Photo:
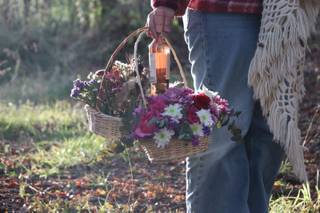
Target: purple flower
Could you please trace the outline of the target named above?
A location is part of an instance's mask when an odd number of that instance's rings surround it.
[[[70,97],[75,98],[77,98],[80,94],[80,89],[77,87],[76,87],[72,89],[71,92]]]
[[[85,87],[90,86],[97,83],[97,80],[93,79],[92,79],[88,81],[85,81],[84,83]]]
[[[198,137],[193,137],[192,140],[192,145],[195,146],[199,145],[200,142]]]
[[[91,79],[89,82],[89,84],[93,84],[97,83],[97,80],[95,79]]]
[[[169,97],[175,97],[183,95],[183,94],[185,90],[185,88],[174,87],[167,89],[165,93],[163,94]]]
[[[193,94],[194,92],[192,89],[188,88],[184,88],[183,93],[182,95],[185,96]]]
[[[162,114],[166,106],[166,102],[165,101],[164,96],[160,95],[158,96],[150,97],[148,103],[149,101],[148,110],[150,110],[157,118],[161,117],[161,112]]]
[[[168,130],[169,129],[172,129],[173,130],[177,128],[178,124],[175,120],[169,119],[169,121],[167,125]]]
[[[142,107],[140,106],[136,108],[135,107],[133,114],[135,116],[142,114],[144,111]]]
[[[79,79],[77,79],[74,81],[73,82],[74,87],[76,87],[80,89],[80,90],[84,88],[85,87],[85,83]]]
[[[204,125],[203,130],[204,134],[208,136],[209,134],[210,136],[211,129],[209,127],[205,126]]]
[[[181,95],[182,95],[183,91],[183,89],[182,88],[172,87],[174,88],[170,88],[163,94],[166,96],[171,99],[173,99]]]
[[[184,105],[185,104],[191,104],[192,100],[191,95],[193,92],[193,90],[188,88],[184,88],[172,87],[174,88],[169,88],[164,94],[165,98],[171,103],[180,103]]]
[[[191,105],[193,100],[191,95],[185,95],[181,97],[180,96],[179,103],[180,103],[184,105]]]

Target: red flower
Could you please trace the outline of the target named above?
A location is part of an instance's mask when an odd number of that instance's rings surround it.
[[[192,97],[194,102],[194,106],[198,108],[199,109],[209,109],[210,105],[210,98],[206,95],[204,93],[200,93],[196,95],[195,95]]]
[[[196,113],[197,110],[198,112],[198,109],[196,107],[192,106],[187,110],[187,118],[188,122],[192,124],[200,122],[199,118]]]

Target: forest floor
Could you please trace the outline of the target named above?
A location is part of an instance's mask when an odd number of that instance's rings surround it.
[[[81,106],[75,106],[63,101],[52,105],[34,105],[29,103],[18,106],[8,103],[0,104],[0,139],[0,163],[0,212],[6,211],[35,212],[185,212],[185,162],[157,165],[149,163],[144,154],[137,146],[122,154],[107,153],[104,139],[86,132],[85,119]],[[274,185],[270,206],[270,212],[318,212],[320,205],[319,176],[320,158],[320,65],[310,61],[307,66],[305,74],[306,95],[301,106],[301,114],[300,125],[304,139],[306,163],[310,181],[309,185],[302,185],[293,175],[289,164],[284,162]],[[315,52],[314,59],[320,58],[320,52]]]

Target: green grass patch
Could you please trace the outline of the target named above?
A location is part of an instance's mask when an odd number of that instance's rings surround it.
[[[316,187],[316,191],[317,195],[316,199],[312,199],[310,187],[308,183],[303,185],[303,186],[299,191],[298,195],[297,196],[285,195],[280,197],[276,199],[271,198],[270,205],[270,213],[280,213],[278,212],[285,213],[318,213],[320,210],[320,191],[318,187]]]
[[[35,105],[28,103],[19,106],[10,103],[6,104],[0,103],[0,139],[15,141],[30,139],[34,141],[47,140],[54,140],[73,137],[86,134],[85,121],[85,116],[81,107],[74,107],[69,103],[64,101],[49,105]]]
[[[282,174],[292,173],[293,172],[293,168],[292,166],[287,159],[283,161],[280,168],[279,173]]]
[[[51,141],[51,148],[47,150],[47,149],[40,145],[38,146],[37,151],[33,154],[31,158],[33,163],[31,169],[32,173],[38,175],[46,177],[50,175],[55,175],[60,173],[60,171],[66,168],[80,164],[87,164],[96,160],[98,160],[99,154],[104,148],[105,140],[104,138],[88,134],[79,138],[74,137],[58,143],[53,146]],[[45,144],[45,141],[40,144]]]

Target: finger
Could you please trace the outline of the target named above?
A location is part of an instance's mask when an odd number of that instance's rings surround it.
[[[164,24],[165,22],[164,27],[164,32],[165,32],[169,33],[171,30],[171,25],[173,17],[174,16],[166,16],[165,19]]]
[[[153,17],[151,21],[152,28],[151,29],[152,35],[153,33],[153,38],[157,40],[158,39],[158,35],[156,27],[156,15],[153,15]]]
[[[158,10],[156,10],[155,12],[155,16],[156,32],[159,34],[161,34],[164,30],[165,15],[165,11],[160,9]]]
[[[154,15],[152,12],[150,15],[149,13],[147,24],[148,22],[148,35],[149,35],[153,38],[155,39],[157,37],[156,34],[157,34],[155,28],[154,19]]]
[[[156,15],[154,21],[155,19],[155,24],[156,32],[159,34],[163,32],[164,28],[164,16],[160,16]]]

